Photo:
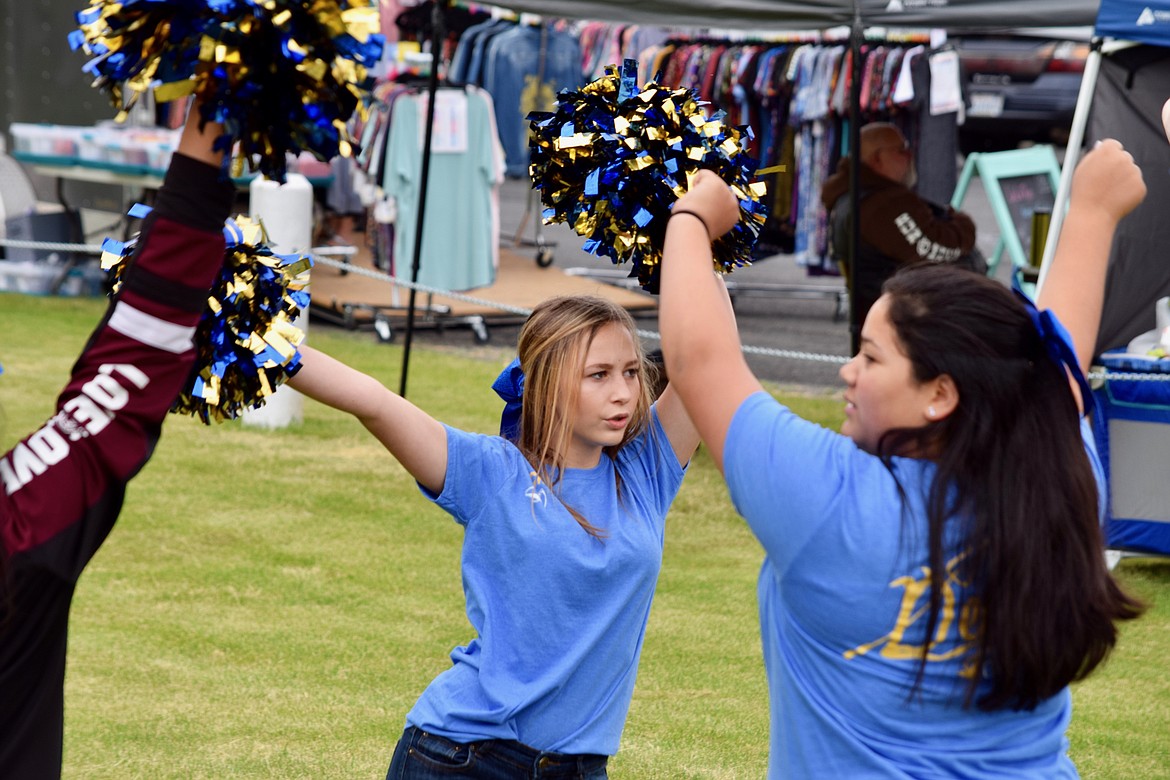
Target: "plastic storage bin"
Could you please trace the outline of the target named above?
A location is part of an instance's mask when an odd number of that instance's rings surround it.
[[[1105,468],[1110,494],[1106,524],[1106,541],[1109,549],[1170,556],[1170,454],[1170,358],[1153,359],[1115,351],[1103,353],[1100,361],[1111,374],[1147,374],[1147,378],[1106,377],[1105,383],[1094,391],[1097,413],[1093,422],[1094,434]]]

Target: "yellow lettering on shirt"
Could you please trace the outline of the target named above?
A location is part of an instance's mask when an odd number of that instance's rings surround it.
[[[551,111],[555,108],[557,97],[554,84],[550,82],[543,82],[535,75],[526,75],[525,80],[525,85],[522,90],[520,98],[520,105],[521,113],[526,116],[529,112],[538,111]]]
[[[980,633],[981,608],[977,597],[970,596],[960,605],[958,595],[967,583],[960,577],[959,566],[968,553],[964,552],[947,562],[942,583],[942,602],[930,647],[941,647],[951,638],[950,649],[937,650],[931,649],[925,654],[928,662],[945,661],[965,656]],[[882,657],[892,660],[916,660],[923,657],[923,645],[906,639],[909,629],[928,616],[931,569],[922,565],[916,575],[899,576],[889,583],[889,587],[902,589],[903,593],[897,615],[890,631],[874,640],[847,651],[842,655],[847,661],[877,650]],[[966,678],[976,672],[970,665],[960,672]]]

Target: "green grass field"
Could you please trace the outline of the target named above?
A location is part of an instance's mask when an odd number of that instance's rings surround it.
[[[154,459],[132,484],[118,525],[81,580],[73,610],[66,698],[66,778],[382,778],[407,710],[431,678],[448,665],[448,650],[469,638],[459,575],[460,528],[422,497],[402,468],[351,418],[306,401],[303,425],[272,433],[236,423],[205,427],[189,418],[171,417]],[[701,453],[670,515],[664,565],[622,750],[610,765],[614,778],[761,778],[767,759],[767,696],[759,645],[754,585],[762,553],[732,509],[719,474]],[[1143,619],[1126,627],[1118,650],[1099,674],[1076,687],[1071,752],[1085,778],[1170,778],[1170,559],[1127,559],[1117,569],[1122,582],[1154,605]],[[0,295],[0,450],[44,421],[74,359],[102,311],[101,301]],[[411,360],[410,398],[447,423],[490,433],[498,426],[499,402],[488,386],[510,355],[505,350],[416,348]],[[311,343],[397,387],[402,351],[360,334],[313,328]],[[835,427],[840,422],[840,398],[776,391],[803,414]],[[449,339],[455,348],[471,343],[458,333]]]

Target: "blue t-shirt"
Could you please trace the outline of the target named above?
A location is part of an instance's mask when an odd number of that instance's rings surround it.
[[[928,461],[895,457],[893,467],[905,491],[905,512],[896,480],[880,459],[859,449],[849,438],[802,419],[761,391],[747,398],[735,415],[725,441],[724,470],[731,497],[767,553],[757,582],[763,649],[770,694],[771,734],[769,777],[926,778],[1062,778],[1078,776],[1067,752],[1066,728],[1071,716],[1071,697],[1067,688],[1029,712],[967,710],[961,706],[968,676],[960,656],[977,631],[975,603],[958,575],[944,578],[943,606],[919,695],[907,700],[921,656],[929,595],[925,496],[937,469]],[[960,538],[949,538],[944,549],[948,570],[954,572],[964,551]],[[1104,480],[1087,422],[1081,429],[1100,486]]]
[[[603,455],[596,469],[566,469],[558,488],[565,501],[608,535],[603,541],[588,535],[547,486],[535,480],[534,471],[517,448],[505,439],[447,428],[448,459],[446,482],[439,497],[425,492],[465,527],[461,569],[468,617],[477,637],[451,651],[452,667],[436,677],[407,716],[407,723],[460,742],[494,738],[516,740],[546,752],[616,754],[632,696],[637,666],[662,557],[665,516],[685,474],[654,411],[649,429],[621,450],[615,462]],[[615,489],[615,470],[622,476],[622,494]]]
[[[561,90],[579,88],[583,82],[580,45],[576,37],[569,33],[552,30],[549,26],[538,27],[519,25],[490,38],[487,45],[482,84],[490,93],[494,101],[499,137],[506,155],[506,176],[519,179],[528,175],[530,159],[528,113],[535,111],[555,111],[557,97]],[[544,64],[540,64],[540,52],[544,48]]]

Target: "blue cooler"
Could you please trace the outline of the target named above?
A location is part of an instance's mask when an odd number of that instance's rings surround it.
[[[1110,493],[1106,522],[1106,538],[1108,549],[1170,556],[1170,358],[1148,358],[1116,350],[1101,354],[1099,362],[1111,373],[1135,373],[1168,376],[1140,379],[1106,376],[1105,383],[1094,391],[1098,409],[1093,421],[1094,436],[1104,466]]]

